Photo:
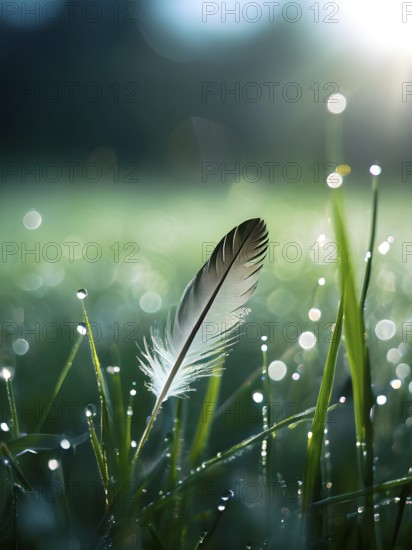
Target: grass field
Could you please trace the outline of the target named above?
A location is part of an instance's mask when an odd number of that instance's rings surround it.
[[[368,185],[358,188],[356,177],[370,178],[352,174],[338,191],[324,184],[290,187],[247,183],[200,185],[190,190],[156,183],[143,193],[120,187],[116,189],[39,189],[32,196],[23,186],[8,193],[0,205],[2,224],[2,259],[0,279],[2,338],[1,357],[1,547],[8,548],[332,548],[408,548],[410,527],[412,397],[410,336],[412,332],[412,242],[408,188],[394,188],[380,175],[377,211]],[[264,218],[269,232],[269,244],[259,283],[237,344],[224,361],[224,376],[199,379],[186,399],[169,398],[162,407],[146,442],[140,439],[156,399],[146,388],[136,355],[155,322],[165,326],[168,309],[177,305],[187,283],[197,273],[222,237],[245,219]],[[79,301],[76,291],[87,288],[87,298]]]

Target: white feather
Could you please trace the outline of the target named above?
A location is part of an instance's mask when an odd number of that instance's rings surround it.
[[[190,385],[200,377],[210,376],[218,360],[238,338],[239,332],[238,328],[249,311],[245,306],[254,294],[263,260],[267,250],[268,236],[265,223],[258,219],[251,219],[232,229],[217,245],[210,258],[188,285],[183,294],[173,320],[170,311],[168,318],[164,339],[157,330],[151,329],[150,345],[145,339],[143,354],[145,361],[140,360],[140,368],[149,377],[150,381],[147,386],[155,395],[159,404],[171,396],[180,396],[193,389]]]

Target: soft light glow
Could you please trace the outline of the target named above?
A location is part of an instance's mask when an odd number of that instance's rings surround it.
[[[52,471],[54,471],[58,469],[60,464],[58,460],[54,459],[50,459],[48,462],[48,468]]]
[[[392,388],[397,390],[398,389],[401,387],[401,380],[397,379],[395,379],[390,381],[390,384]]]
[[[330,113],[335,114],[340,114],[345,110],[347,103],[346,99],[342,94],[336,93],[338,94],[332,94],[328,99],[327,103],[327,107]]]
[[[396,375],[399,379],[403,379],[407,378],[410,374],[411,370],[409,365],[405,363],[401,363],[395,368]]]
[[[271,379],[275,381],[279,381],[283,379],[285,376],[287,372],[287,368],[286,364],[282,361],[278,360],[274,360],[276,361],[271,362],[268,368],[268,374]]]
[[[381,167],[378,165],[371,165],[369,171],[371,175],[376,176],[380,175],[382,171]]]
[[[388,241],[383,241],[378,247],[378,251],[383,255],[387,254],[390,248],[390,245]]]
[[[41,225],[42,219],[41,215],[35,210],[30,210],[24,215],[23,219],[23,223],[26,228],[27,229],[32,230],[36,229]]]
[[[323,277],[322,277],[318,279],[318,283],[320,286],[324,286],[326,282],[326,279]]]
[[[266,352],[268,348],[269,347],[265,344],[261,345],[261,350],[262,352]]]
[[[315,335],[311,332],[309,331],[305,331],[300,335],[299,340],[299,344],[304,350],[308,350],[314,347],[316,343],[316,339]]]
[[[339,174],[335,172],[331,173],[327,177],[326,181],[328,186],[333,189],[338,188],[342,185],[343,181],[343,177]]]
[[[396,363],[400,360],[401,356],[401,355],[400,351],[396,348],[392,348],[388,350],[386,357],[388,361],[395,364]]]
[[[361,44],[358,50],[368,51],[375,56],[392,55],[396,54],[405,57],[412,52],[412,43],[410,39],[412,20],[412,4],[408,2],[396,2],[385,0],[364,0],[360,2],[348,2],[345,9],[347,20],[351,28],[347,28],[352,41],[355,37]]]
[[[148,313],[155,313],[160,309],[162,304],[162,300],[159,294],[152,292],[145,292],[140,299],[140,306],[142,310]]]
[[[69,449],[71,446],[70,442],[69,440],[64,438],[65,439],[62,439],[60,443],[60,447],[65,450]]]
[[[261,403],[263,400],[263,394],[260,392],[254,392],[252,396],[253,401],[256,403]]]
[[[311,308],[309,311],[308,316],[311,321],[318,321],[321,317],[321,310],[320,310],[317,308]]]
[[[8,368],[4,367],[3,367],[1,371],[1,375],[6,381],[12,378],[12,374],[10,370]]]
[[[377,398],[377,404],[380,405],[384,405],[386,403],[387,399],[385,395],[378,395]]]
[[[392,321],[387,319],[383,319],[378,322],[375,327],[375,333],[377,337],[381,340],[385,341],[391,339],[395,335],[396,329],[396,324]]]

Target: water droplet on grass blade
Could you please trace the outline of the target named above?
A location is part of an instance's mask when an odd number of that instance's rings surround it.
[[[92,404],[88,404],[85,408],[85,411],[84,411],[87,418],[96,417],[97,413],[97,410],[95,405],[91,403]]]
[[[50,459],[48,462],[48,468],[52,471],[54,471],[58,469],[60,465],[59,461],[55,459]]]
[[[82,288],[77,291],[76,295],[79,300],[84,300],[88,295],[88,294],[87,290]]]
[[[80,335],[84,336],[87,332],[87,329],[85,323],[82,322],[77,325],[77,331]]]
[[[71,446],[70,441],[64,438],[64,439],[61,440],[60,445],[61,448],[66,450],[70,448]]]

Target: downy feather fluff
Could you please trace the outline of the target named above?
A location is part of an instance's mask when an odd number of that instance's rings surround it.
[[[217,245],[210,258],[186,287],[172,321],[172,313],[169,312],[164,338],[152,327],[150,345],[145,338],[143,356],[145,361],[140,360],[140,369],[151,379],[146,385],[155,395],[159,404],[171,396],[180,396],[193,389],[190,385],[198,378],[211,375],[214,367],[221,357],[238,338],[239,334],[238,328],[249,311],[245,306],[254,294],[260,270],[267,250],[268,234],[264,221],[259,219],[249,219],[231,230]]]

